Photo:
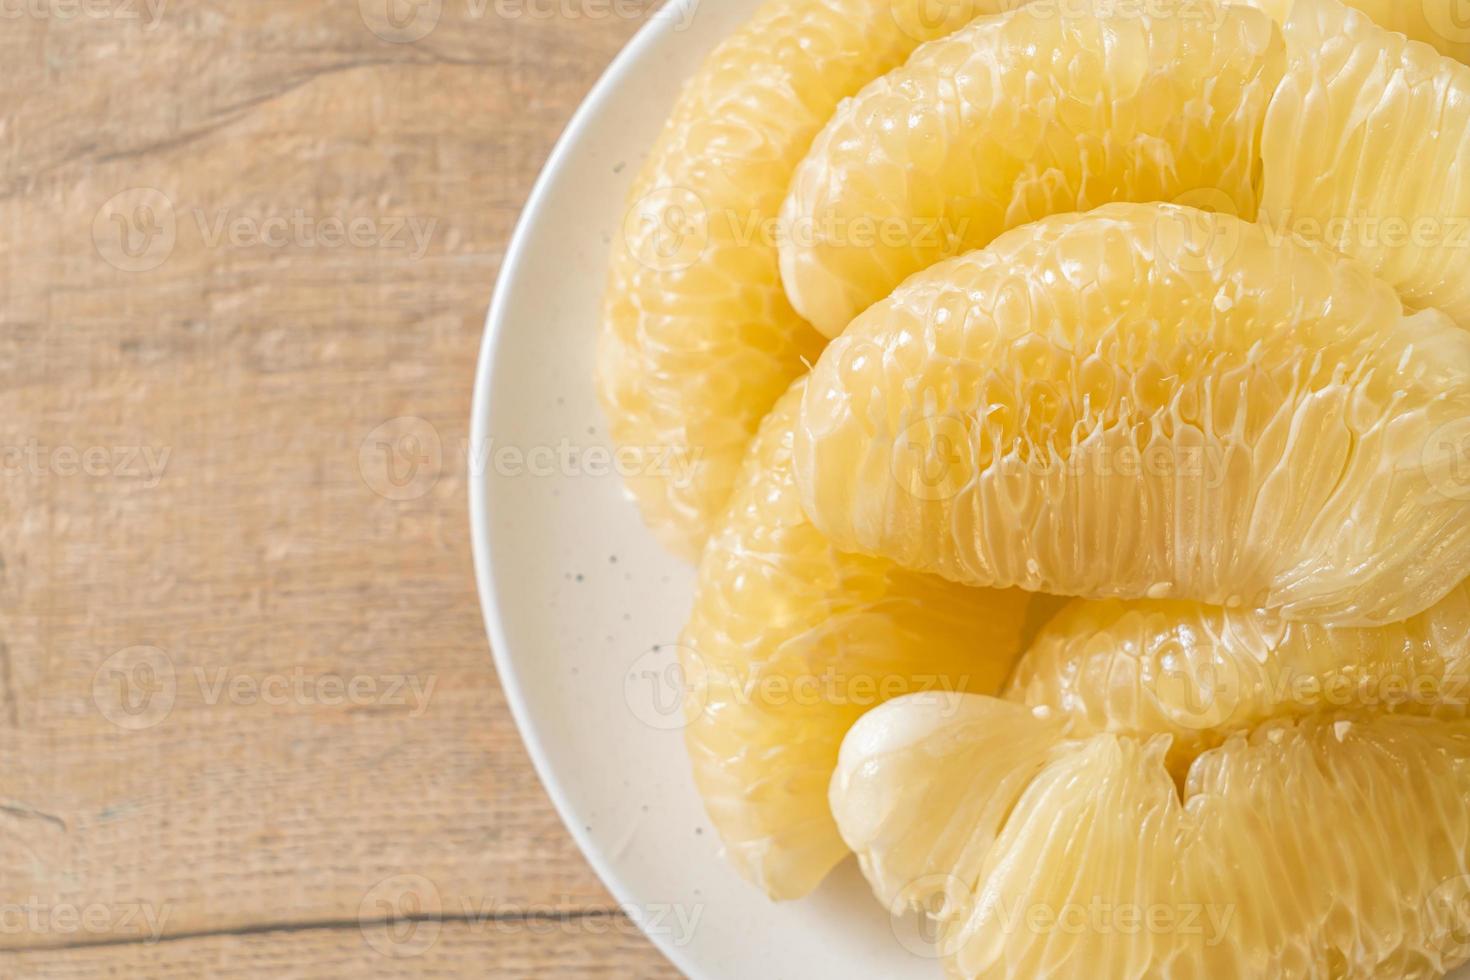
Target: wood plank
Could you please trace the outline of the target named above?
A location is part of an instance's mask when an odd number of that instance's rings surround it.
[[[643,938],[625,917],[596,912],[572,918],[512,921],[419,923],[416,929],[403,928],[398,945],[385,944],[379,935],[348,928],[202,937],[152,944],[76,948],[42,953],[0,953],[0,975],[26,977],[30,980],[95,980],[146,976],[152,980],[232,980],[267,976],[281,980],[316,980],[320,978],[396,978],[495,977],[499,980],[542,980],[546,978],[639,978],[643,980],[672,980],[681,976]]]
[[[366,26],[369,0],[175,1],[152,23],[113,18],[19,18],[0,32],[0,513],[0,885],[0,909],[102,910],[93,939],[146,939],[148,909],[168,936],[352,919],[383,881],[410,874],[430,881],[448,909],[485,899],[564,910],[607,907],[609,899],[566,835],[530,768],[493,673],[473,588],[464,502],[469,394],[485,308],[511,226],[546,153],[581,96],[639,22],[620,18],[496,16],[497,6],[445,4],[433,33],[413,44],[389,43]],[[240,937],[26,955],[27,975],[131,975],[124,964],[150,964],[150,975],[198,975],[179,965],[237,956],[280,973],[299,955],[391,973],[391,963],[360,959],[361,936]],[[446,964],[533,962],[536,943],[442,943]],[[71,932],[0,929],[0,948],[68,946]],[[395,485],[387,469],[437,444],[415,479]],[[609,953],[584,940],[564,955],[569,975]],[[657,963],[650,946],[620,933],[616,947]]]

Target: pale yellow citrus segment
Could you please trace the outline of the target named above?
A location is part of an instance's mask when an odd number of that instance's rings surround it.
[[[1174,201],[1180,199],[1254,219],[1261,121],[1284,67],[1284,44],[1272,21],[1258,11],[1202,0],[1163,0],[1129,7],[1042,3],[981,20],[918,49],[905,65],[877,79],[839,108],[796,171],[781,214],[781,273],[793,306],[824,334],[835,337],[851,319],[910,275],[943,258],[987,244],[1001,232],[1051,214],[1085,210],[1112,201]]]
[[[893,700],[863,716],[844,738],[830,789],[831,809],[845,842],[855,853],[879,901],[894,914],[927,906],[935,894],[942,894],[946,876],[957,875],[968,885],[967,869],[979,868],[1023,791],[1049,761],[1065,727],[1015,703],[961,693],[915,694]],[[921,827],[933,833],[914,832]]]
[[[1364,261],[1398,290],[1412,307],[1438,307],[1470,328],[1470,82],[1470,68],[1372,23],[1367,16],[1332,0],[1296,0],[1285,30],[1291,63],[1268,111],[1262,140],[1263,170],[1261,218],[1276,228],[1323,242]]]
[[[598,347],[597,384],[614,440],[629,460],[627,482],[650,526],[671,549],[694,558],[725,503],[748,441],[775,400],[820,350],[824,340],[790,308],[779,280],[774,221],[794,167],[840,100],[904,59],[918,43],[953,29],[974,15],[995,9],[1002,0],[958,0],[932,12],[926,0],[773,0],[713,52],[683,90],[669,121],[632,186],[625,222],[615,238]]]
[[[1220,977],[1327,978],[1437,977],[1467,959],[1470,928],[1470,723],[1398,716],[1330,715],[1264,725],[1200,756],[1181,797],[1163,762],[1167,738],[1143,740],[1106,734],[1039,747],[1052,723],[971,694],[953,703],[918,710],[904,698],[865,715],[848,736],[832,786],[832,811],[868,868],[899,869],[904,881],[880,878],[872,883],[886,905],[894,894],[931,911],[938,923],[939,948],[952,977],[1213,980]],[[1018,749],[1009,757],[992,746],[997,728],[1011,731]],[[962,846],[931,846],[936,841],[964,841]]]
[[[1234,607],[1278,609],[1286,618],[1349,624],[1392,622],[1421,612],[1470,574],[1470,475],[1459,471],[1470,398],[1470,335],[1437,310],[1407,315],[1394,292],[1355,261],[1230,217],[1166,205],[1114,204],[1080,215],[1056,216],[1005,234],[988,248],[932,266],[861,315],[822,355],[806,388],[796,442],[796,474],[808,516],[840,549],[877,555],[969,585],[1022,588],[1092,598],[1181,598]]]
[[[1410,40],[1434,46],[1439,53],[1464,63],[1470,60],[1470,19],[1461,0],[1348,0],[1346,5],[1363,13],[1379,26],[1404,35]],[[1295,0],[1240,0],[1245,4],[1262,10],[1284,25],[1288,21]]]
[[[1178,779],[1201,752],[1273,718],[1294,717],[1325,711],[1355,709],[1463,718],[1470,703],[1470,586],[1462,584],[1429,610],[1403,622],[1373,627],[1334,627],[1290,622],[1263,611],[1234,610],[1175,600],[1075,600],[1044,627],[1015,668],[1006,696],[1030,706],[1043,706],[1068,723],[1069,735],[1082,736],[1105,732],[1132,736],[1171,735],[1168,763]]]
[[[712,536],[701,563],[694,609],[679,646],[690,685],[686,737],[699,789],[733,863],[774,898],[796,898],[810,891],[846,853],[827,806],[827,789],[843,734],[864,711],[892,697],[915,691],[997,691],[1020,651],[1020,636],[1031,599],[1025,592],[970,589],[930,576],[905,571],[882,559],[840,554],[805,520],[794,484],[790,452],[802,381],[773,410],[754,442],[723,523]]]

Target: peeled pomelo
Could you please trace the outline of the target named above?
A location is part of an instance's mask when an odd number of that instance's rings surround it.
[[[614,242],[597,354],[597,385],[613,438],[626,458],[634,459],[627,483],[651,529],[676,553],[694,558],[727,500],[748,442],[765,413],[821,349],[824,339],[791,309],[779,281],[775,219],[794,167],[841,100],[902,61],[918,44],[1013,0],[946,0],[936,8],[929,0],[771,0],[712,53],[683,89],[667,124],[632,185],[625,222]]]
[[[801,510],[791,466],[791,446],[802,381],[774,408],[752,445],[725,517],[710,540],[699,569],[695,606],[680,643],[685,676],[690,679],[686,740],[700,793],[731,860],[743,875],[780,900],[810,892],[846,853],[827,805],[827,789],[842,737],[864,710],[914,690],[996,692],[1018,655],[1031,596],[1021,592],[973,589],[902,569],[881,559],[839,553],[810,525]]]
[[[1433,46],[1439,53],[1464,63],[1470,60],[1470,19],[1460,0],[1350,0],[1346,5],[1360,12],[1385,29],[1404,35],[1410,40]],[[1263,10],[1283,24],[1289,19],[1296,0],[1241,0],[1248,5]]]
[[[834,337],[857,315],[910,275],[940,260],[987,244],[1003,231],[1052,214],[1089,209],[1108,202],[1196,200],[1251,219],[1256,213],[1261,126],[1269,100],[1284,70],[1284,45],[1272,21],[1257,11],[1207,0],[1159,0],[1142,11],[1129,7],[1042,3],[978,21],[919,48],[904,65],[878,78],[838,108],[796,171],[782,211],[781,272],[792,306],[822,332]]]
[[[891,909],[920,908],[935,920],[939,952],[951,977],[1061,980],[1250,977],[1367,979],[1439,976],[1470,958],[1463,918],[1470,873],[1470,721],[1342,714],[1268,723],[1199,755],[1181,792],[1164,765],[1168,739],[1099,734],[1080,739],[1060,738],[1061,723],[1002,700],[961,694],[908,696],[875,708],[855,725],[844,742],[831,790],[832,812],[881,902]]]
[[[1290,64],[1267,113],[1261,144],[1263,164],[1261,219],[1284,232],[1321,241],[1368,264],[1414,307],[1438,307],[1470,329],[1470,67],[1374,24],[1365,13],[1347,9],[1335,0],[1295,0],[1285,30]],[[1396,7],[1444,13],[1455,0],[1412,0]],[[1468,21],[1461,40],[1470,41]]]
[[[1336,627],[1291,622],[1259,610],[1234,610],[1175,600],[1075,600],[1050,620],[1018,663],[1007,687],[1007,697],[1034,706],[1046,706],[1075,738],[1105,732],[1131,736],[1171,735],[1167,761],[1180,781],[1193,758],[1229,737],[1271,720],[1335,710],[1357,710],[1445,717],[1465,717],[1470,700],[1470,585],[1460,584],[1432,608],[1406,621],[1371,627]]]
[[[840,550],[877,555],[972,586],[1010,587],[1092,598],[1179,598],[1233,607],[1274,609],[1290,619],[1364,625],[1397,621],[1423,611],[1470,574],[1470,508],[1454,434],[1470,412],[1470,335],[1438,310],[1408,314],[1395,292],[1358,262],[1225,215],[1166,205],[1114,204],[1080,215],[1055,216],[1005,234],[987,248],[929,267],[861,315],[822,353],[805,391],[795,444],[796,476],[807,514]]]

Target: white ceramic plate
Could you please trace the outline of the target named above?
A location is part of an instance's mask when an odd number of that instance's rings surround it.
[[[680,730],[672,649],[692,599],[693,570],[660,550],[625,496],[607,458],[609,445],[592,386],[594,338],[609,243],[620,233],[627,187],[662,124],[680,84],[713,46],[753,12],[759,0],[671,0],[673,13],[655,17],[617,58],[576,113],[537,182],[509,247],[490,312],[479,362],[471,431],[470,501],[476,571],[488,630],[503,686],[537,771],[573,837],[610,890],[673,962],[695,980],[812,980],[825,977],[935,980],[943,974],[910,923],[894,923],[877,904],[849,859],[816,894],[798,903],[774,904],[728,869],[693,788]]]
[[[538,773],[570,831],[603,881],[677,967],[696,980],[768,980],[879,976],[895,980],[936,980],[943,972],[933,960],[908,950],[850,861],[817,894],[799,903],[774,904],[727,868],[693,787],[677,719],[672,649],[692,599],[693,569],[660,550],[602,455],[610,446],[592,387],[594,339],[609,244],[620,231],[627,187],[663,122],[680,85],[712,47],[752,13],[758,0],[700,2],[692,15],[655,16],[616,59],[573,118],[531,194],[505,259],[481,349],[472,418],[470,500],[477,576],[490,639],[503,686]]]

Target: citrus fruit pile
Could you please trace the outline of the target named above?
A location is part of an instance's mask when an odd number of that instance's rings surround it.
[[[1454,0],[770,0],[690,80],[638,178],[613,256],[598,355],[598,387],[618,444],[650,461],[629,484],[647,522],[675,552],[700,559],[695,606],[679,645],[687,684],[687,742],[698,786],[732,863],[773,899],[800,898],[851,852],[888,910],[928,918],[951,976],[1008,978],[1435,977],[1470,959],[1470,66],[1470,28]]]

